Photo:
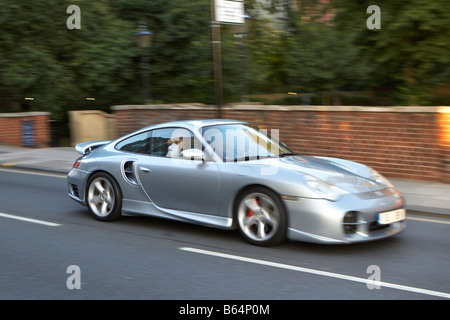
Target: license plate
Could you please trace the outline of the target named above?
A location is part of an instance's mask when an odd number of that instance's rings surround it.
[[[399,209],[395,210],[378,214],[378,224],[388,224],[399,221],[404,220],[406,217],[406,210],[404,209]]]

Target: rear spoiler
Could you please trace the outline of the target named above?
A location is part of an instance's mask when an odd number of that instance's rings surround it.
[[[87,154],[100,147],[112,141],[110,140],[99,140],[95,141],[90,141],[81,143],[76,145],[75,148],[77,152],[83,155]]]

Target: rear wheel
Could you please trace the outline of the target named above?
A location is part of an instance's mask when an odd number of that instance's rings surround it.
[[[87,191],[87,205],[90,212],[96,219],[103,221],[110,221],[118,219],[121,217],[122,198],[120,188],[115,180],[108,174],[101,172],[95,174],[89,179]]]
[[[238,223],[240,233],[247,241],[255,245],[266,246],[278,244],[284,241],[286,237],[287,221],[283,204],[277,194],[265,188],[260,187],[249,190],[242,194],[237,200],[235,212]]]

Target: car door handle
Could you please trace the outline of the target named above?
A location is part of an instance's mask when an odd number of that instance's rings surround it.
[[[140,167],[140,171],[143,173],[151,173],[151,170],[149,168],[145,167]]]

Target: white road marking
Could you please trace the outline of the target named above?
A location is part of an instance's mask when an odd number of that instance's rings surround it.
[[[37,171],[20,170],[11,169],[7,168],[9,169],[0,168],[0,171],[10,172],[14,173],[27,174],[35,175],[52,177],[61,178],[65,178],[68,176],[64,174],[63,173],[59,174],[54,174]]]
[[[234,260],[284,269],[300,272],[308,273],[317,275],[345,280],[367,284],[368,282],[372,285],[386,287],[406,291],[428,295],[446,298],[450,299],[450,293],[446,293],[442,292],[424,289],[408,286],[379,281],[375,281],[363,278],[345,275],[336,273],[317,270],[279,263],[257,259],[211,251],[187,247],[181,247],[180,250],[201,254],[219,257]]]
[[[426,218],[414,217],[408,216],[407,219],[409,220],[413,220],[425,222],[439,223],[442,224],[450,224],[450,221],[448,220],[442,220]]]
[[[59,224],[42,220],[35,219],[14,215],[4,213],[0,213],[0,217],[1,217],[18,220],[32,223],[44,225],[49,226],[53,226],[51,227],[57,226],[61,226],[61,224]]]

